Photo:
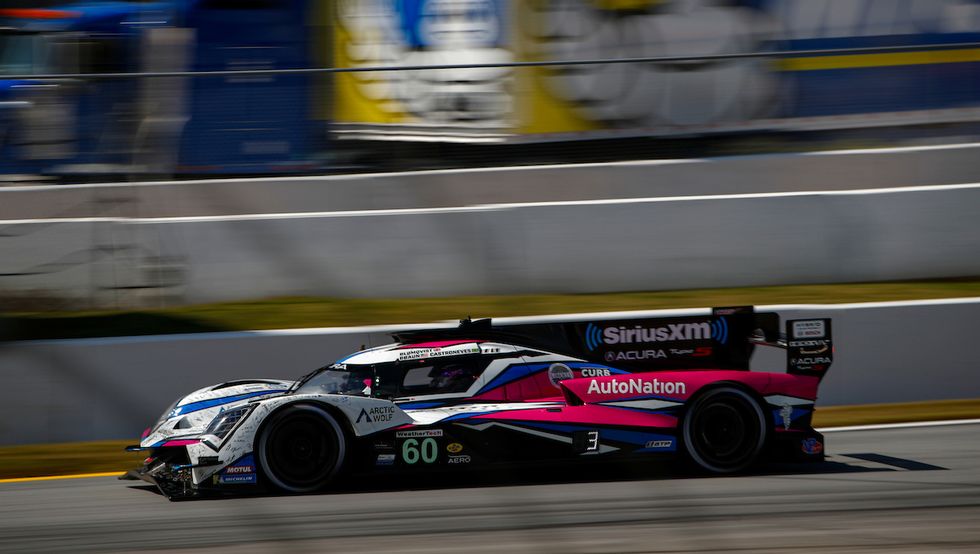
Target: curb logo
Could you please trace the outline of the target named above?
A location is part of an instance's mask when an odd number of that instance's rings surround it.
[[[447,451],[454,454],[458,453],[462,451],[463,447],[460,443],[455,442],[448,445],[447,446]]]

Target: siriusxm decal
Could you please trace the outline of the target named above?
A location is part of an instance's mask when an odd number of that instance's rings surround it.
[[[589,323],[586,328],[585,339],[586,337],[586,344],[589,350],[594,350],[602,344],[602,334],[600,330],[596,325]]]
[[[671,323],[660,326],[649,327],[641,325],[625,326],[607,326],[602,328],[592,323],[588,323],[585,330],[585,343],[589,350],[595,350],[603,345],[613,345],[643,343],[705,340],[710,338],[722,344],[726,344],[728,340],[729,330],[726,318],[720,317],[710,322]]]
[[[728,327],[727,320],[723,317],[719,317],[711,322],[712,336],[718,343],[726,344],[728,339]]]

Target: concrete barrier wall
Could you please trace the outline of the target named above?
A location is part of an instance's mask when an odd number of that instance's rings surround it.
[[[424,325],[188,335],[7,343],[0,346],[0,365],[4,385],[0,390],[0,445],[11,444],[136,437],[176,398],[193,390],[227,380],[254,377],[295,378],[361,347],[387,343],[392,330],[429,327]],[[783,317],[833,317],[837,358],[821,389],[820,405],[856,404],[980,397],[980,374],[975,358],[976,321],[980,320],[980,298],[950,301],[812,306],[766,306],[759,310],[778,310]],[[783,351],[760,347],[753,359],[753,369],[781,371],[786,365]],[[704,313],[708,310],[674,310],[668,311],[604,314],[593,317],[616,318]],[[500,324],[583,319],[581,315],[529,318],[498,319]]]
[[[871,188],[980,182],[980,144],[968,144],[721,157],[704,159],[657,160],[613,163],[533,166],[306,177],[46,186],[0,187],[0,220],[79,217],[169,217],[446,207],[498,203],[586,200],[604,198],[630,198]]]
[[[955,277],[980,274],[980,184],[863,191],[615,200],[481,206],[477,207],[207,218],[107,219],[8,223],[3,229],[9,240],[0,241],[0,290],[44,291],[111,304],[126,295],[163,295],[172,303],[194,303],[289,295],[313,295],[347,297],[418,297],[479,294],[574,293]]]

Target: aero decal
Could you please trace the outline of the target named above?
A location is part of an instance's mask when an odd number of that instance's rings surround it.
[[[570,436],[560,435],[546,432],[498,422],[489,422],[480,424],[465,424],[459,423],[458,425],[480,431],[493,427],[498,427],[536,436],[566,443],[572,444],[573,440]],[[598,452],[603,453],[612,452],[618,450],[618,448],[600,444]]]

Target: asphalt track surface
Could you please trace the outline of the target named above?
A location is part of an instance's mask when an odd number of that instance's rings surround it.
[[[750,475],[719,478],[675,474],[660,466],[577,465],[563,469],[545,468],[485,475],[463,474],[424,481],[397,479],[345,483],[342,492],[299,497],[269,496],[170,503],[150,488],[108,478],[0,484],[0,552],[85,551],[119,551],[300,552],[560,552],[564,553],[645,552],[977,552],[980,541],[980,423],[945,426],[827,433],[829,460],[823,464],[765,467]]]

